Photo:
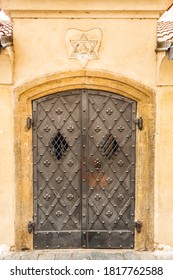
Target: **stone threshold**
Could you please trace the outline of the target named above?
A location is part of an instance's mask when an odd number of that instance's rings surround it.
[[[39,250],[29,251],[7,252],[0,252],[0,260],[173,260],[173,251],[141,251],[143,252],[138,251],[130,250],[98,249],[62,249],[57,250]]]

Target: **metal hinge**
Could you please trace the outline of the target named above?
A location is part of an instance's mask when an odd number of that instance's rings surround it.
[[[27,117],[26,124],[27,129],[29,130],[31,127],[33,123],[32,118],[31,117]]]
[[[143,128],[143,119],[144,118],[140,117],[136,119],[135,122],[138,126],[138,127],[141,131]]]
[[[138,221],[134,222],[134,225],[138,234],[139,232],[140,234],[142,226],[142,222],[137,220]]]
[[[34,222],[33,221],[29,221],[28,226],[28,233],[31,234],[34,228]]]

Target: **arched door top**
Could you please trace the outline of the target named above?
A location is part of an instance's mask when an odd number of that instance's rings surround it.
[[[32,234],[28,234],[27,223],[32,220],[33,214],[33,162],[33,155],[32,142],[33,136],[32,129],[27,130],[26,123],[27,117],[32,117],[32,104],[34,100],[56,93],[73,90],[82,89],[98,90],[117,94],[135,101],[137,106],[136,117],[142,117],[144,125],[142,131],[137,129],[136,134],[136,171],[135,169],[136,185],[135,216],[135,220],[141,220],[143,225],[141,234],[135,233],[135,249],[140,249],[144,250],[153,248],[153,204],[154,172],[154,144],[155,110],[155,96],[153,91],[137,82],[121,76],[104,72],[90,71],[72,71],[70,72],[60,73],[48,76],[32,81],[23,84],[14,90],[15,108],[15,117],[14,128],[15,140],[14,145],[15,149],[16,169],[16,219],[15,223],[16,227],[16,248],[20,249],[25,248],[33,249],[33,239]]]
[[[89,89],[104,90],[123,95],[140,102],[144,100],[150,103],[154,103],[154,91],[150,88],[128,78],[123,76],[112,74],[106,72],[90,71],[85,71],[77,71],[58,73],[51,75],[43,77],[24,83],[20,86],[18,86],[15,90],[16,97],[20,98],[25,97],[28,99],[36,99],[42,96],[53,93],[61,91],[76,89]]]

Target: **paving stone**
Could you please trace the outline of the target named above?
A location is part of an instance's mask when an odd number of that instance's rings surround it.
[[[124,259],[127,260],[140,260],[140,253],[134,252],[125,252],[124,254],[123,252]]]
[[[55,255],[55,260],[71,260],[72,258],[72,252],[71,251],[67,252],[69,251],[58,251],[60,252],[56,252]]]
[[[43,260],[72,260],[70,259],[77,260],[89,259],[94,260],[123,260],[121,259],[130,260],[156,260],[154,259],[163,260],[173,260],[173,251],[164,251],[146,252],[124,251],[126,250],[119,251],[121,250],[93,250],[74,249],[72,250],[51,250],[47,251],[42,250],[32,251],[8,252],[1,252],[0,256],[0,260],[38,260],[36,259]]]
[[[72,259],[75,260],[87,260],[91,259],[91,254],[90,253],[86,251],[87,252],[82,251],[84,252],[78,251],[80,252],[73,252],[72,255]]]
[[[19,252],[11,252],[5,256],[4,260],[19,260],[21,256],[21,253]]]
[[[139,253],[141,260],[156,260],[157,258],[154,254],[153,252],[141,252]]]
[[[31,251],[29,252],[25,252],[22,254],[21,255],[20,260],[37,260],[39,256],[39,254],[38,253],[34,251],[35,252]]]
[[[154,256],[157,256],[155,257],[159,260],[173,260],[173,252],[156,252],[155,251]]]
[[[4,259],[6,256],[6,254],[0,254],[0,260],[4,260]]]
[[[107,252],[109,253],[105,253],[105,259],[108,260],[123,260],[124,258],[123,254],[121,253],[111,253]]]
[[[90,257],[91,260],[105,260],[106,258],[106,254],[104,252],[94,251],[96,252],[91,252]]]
[[[40,254],[39,253],[38,260],[54,260],[55,258],[55,253],[54,252],[50,253],[52,252],[44,252]]]

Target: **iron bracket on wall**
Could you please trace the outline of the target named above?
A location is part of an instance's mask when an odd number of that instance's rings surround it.
[[[142,222],[137,220],[138,221],[134,222],[134,225],[138,234],[139,232],[140,234],[142,226]]]
[[[27,129],[30,130],[31,126],[32,126],[33,122],[31,117],[27,117],[26,124]]]
[[[138,126],[138,127],[141,131],[143,128],[143,119],[144,118],[140,117],[136,119],[135,122]]]
[[[28,233],[31,234],[34,228],[34,222],[32,221],[33,222],[29,221],[28,226]]]

